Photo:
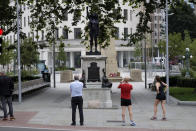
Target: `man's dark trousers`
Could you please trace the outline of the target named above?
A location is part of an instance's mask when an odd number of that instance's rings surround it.
[[[12,96],[1,96],[2,107],[3,109],[4,114],[4,118],[7,118],[8,113],[7,112],[6,104],[8,104],[9,109],[9,113],[10,117],[13,117],[13,111],[12,100]]]
[[[75,122],[76,116],[76,110],[77,106],[78,106],[80,117],[80,123],[82,126],[84,121],[83,112],[83,100],[82,96],[75,96],[77,97],[72,97],[71,101],[72,109],[72,123],[75,124],[76,124],[76,120]]]

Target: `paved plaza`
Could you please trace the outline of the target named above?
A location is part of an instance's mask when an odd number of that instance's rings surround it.
[[[70,127],[71,119],[71,107],[70,98],[69,83],[66,84],[66,86],[60,86],[59,84],[57,88],[46,88],[24,97],[22,104],[15,101],[14,104],[15,113],[16,117],[16,121],[12,122],[0,122],[0,126],[17,126],[28,127],[51,128],[57,129],[92,130],[149,130],[167,130],[165,129],[172,130],[176,129],[179,130],[196,130],[196,123],[195,125],[196,117],[196,106],[182,106],[176,105],[172,103],[166,105],[168,121],[161,121],[162,115],[161,108],[159,105],[158,116],[158,120],[154,121],[151,121],[150,118],[153,114],[153,104],[155,97],[155,93],[148,89],[144,89],[144,82],[131,82],[133,85],[132,97],[133,105],[133,117],[136,123],[136,127],[131,127],[129,124],[128,112],[126,112],[126,126],[121,126],[120,90],[117,87],[119,83],[115,82],[117,83],[113,83],[112,92],[113,108],[109,109],[84,109],[84,114],[85,124],[84,128],[79,126],[79,116],[77,112],[77,127]],[[153,80],[150,78],[149,82]]]

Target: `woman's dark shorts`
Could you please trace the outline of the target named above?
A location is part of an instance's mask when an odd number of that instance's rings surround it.
[[[127,106],[132,105],[131,99],[125,99],[121,98],[121,106]]]

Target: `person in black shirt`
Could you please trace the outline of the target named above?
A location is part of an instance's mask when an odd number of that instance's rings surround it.
[[[0,94],[2,106],[4,114],[3,122],[4,121],[8,120],[8,115],[7,111],[6,104],[8,104],[9,110],[10,120],[15,120],[13,113],[12,97],[12,95],[14,88],[14,84],[11,78],[5,75],[4,73],[0,72]]]
[[[151,119],[151,120],[155,120],[157,119],[156,114],[157,116],[157,107],[160,102],[161,102],[161,106],[163,111],[163,115],[162,120],[166,120],[166,116],[164,115],[166,115],[166,111],[165,106],[166,96],[165,94],[168,87],[168,85],[161,81],[160,77],[158,76],[156,76],[155,79],[156,81],[155,86],[156,84],[156,89],[157,93],[156,98],[154,105],[154,114],[152,118]]]

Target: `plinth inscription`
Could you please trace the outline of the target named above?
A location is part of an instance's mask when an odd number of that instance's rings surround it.
[[[97,63],[96,62],[92,62],[91,64],[90,62],[90,67],[88,67],[88,80],[86,81],[90,82],[94,82],[99,81],[100,83],[100,76],[99,72],[100,68],[98,66],[97,68]]]

